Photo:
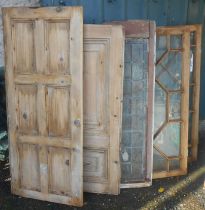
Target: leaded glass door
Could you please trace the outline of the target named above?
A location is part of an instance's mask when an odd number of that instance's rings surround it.
[[[125,49],[124,72],[123,108],[122,123],[122,134],[120,155],[121,169],[121,188],[126,188],[150,186],[152,182],[152,178],[153,136],[153,105],[154,77],[155,67],[154,63],[155,41],[155,23],[151,21],[124,21],[120,22],[115,22],[111,24],[119,24],[124,26],[125,32]]]

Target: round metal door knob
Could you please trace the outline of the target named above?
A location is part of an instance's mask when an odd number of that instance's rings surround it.
[[[75,121],[74,119],[74,124],[76,127],[80,127],[81,125],[80,120],[76,119]]]

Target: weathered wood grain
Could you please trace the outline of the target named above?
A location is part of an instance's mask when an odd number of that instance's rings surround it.
[[[120,178],[120,167],[119,150],[121,129],[122,107],[123,79],[124,39],[123,31],[121,26],[100,25],[85,25],[84,28],[84,191],[98,193],[119,194]]]
[[[82,8],[78,7],[54,8],[3,8],[4,32],[5,49],[7,104],[8,121],[11,174],[11,185],[12,193],[22,196],[32,198],[71,205],[79,206],[83,206],[83,21]]]

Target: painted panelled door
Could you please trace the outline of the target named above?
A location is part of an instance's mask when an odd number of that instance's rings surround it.
[[[22,196],[70,205],[82,206],[83,202],[83,174],[82,161],[83,125],[83,104],[82,97],[83,93],[82,88],[83,73],[82,69],[83,61],[83,31],[82,8],[78,7],[68,8],[56,8],[3,8],[4,29],[6,61],[6,79],[8,119],[10,148],[11,182],[12,193]]]
[[[96,25],[85,25],[84,30],[84,144],[84,157],[83,161],[84,173],[84,191],[89,192],[115,194],[119,194],[120,182],[120,171],[119,146],[121,129],[123,82],[123,69],[124,47],[124,38],[122,26]]]

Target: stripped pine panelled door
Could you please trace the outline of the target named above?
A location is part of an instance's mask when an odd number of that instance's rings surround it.
[[[81,206],[83,202],[82,144],[83,144],[83,117],[82,84],[83,76],[82,65],[83,60],[82,56],[83,50],[83,31],[82,8],[78,7],[56,8],[4,8],[3,12],[6,61],[6,75],[7,107],[10,145],[11,187],[13,193],[22,196],[71,205]]]
[[[120,170],[119,147],[121,128],[122,107],[123,79],[124,38],[123,31],[121,26],[100,25],[85,25],[84,28],[84,144],[84,157],[83,161],[84,165],[84,191],[90,192],[114,194],[119,194],[120,184]]]

